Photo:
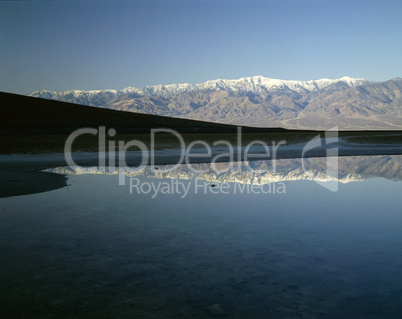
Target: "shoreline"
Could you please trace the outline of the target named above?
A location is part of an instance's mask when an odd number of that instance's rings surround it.
[[[67,175],[40,171],[45,169],[68,166],[65,157],[63,153],[55,154],[30,155],[24,154],[4,155],[0,155],[0,198],[33,194],[45,192],[65,187],[67,186]],[[367,147],[367,145],[351,146],[340,145],[337,157],[364,156],[402,155],[402,146],[381,146]],[[278,149],[275,159],[322,158],[327,156],[327,148],[323,147],[317,148],[306,153],[301,157],[302,148],[293,146],[282,149]],[[93,152],[91,153],[72,153],[74,160],[79,166],[85,167],[98,166],[99,162],[98,153]],[[162,153],[154,159],[154,165],[175,165],[181,157],[177,154],[173,153],[168,156]],[[132,156],[127,156],[127,167],[133,167],[138,166],[141,161],[139,154],[128,154]],[[228,157],[221,156],[214,162],[218,163],[239,162],[244,161],[244,153],[239,153],[241,158],[236,158],[231,162]],[[260,160],[275,160],[268,156],[264,157],[263,154],[255,154],[255,157],[250,156],[248,159],[249,162]],[[189,163],[211,163],[202,157],[191,157]],[[213,155],[220,155],[216,151]],[[108,163],[106,156],[105,163]]]

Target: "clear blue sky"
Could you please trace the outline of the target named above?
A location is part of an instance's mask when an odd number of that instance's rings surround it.
[[[201,0],[169,1],[102,1],[0,1],[0,72],[1,76],[0,91],[4,91],[24,94],[37,90],[104,89],[108,88],[119,89],[129,86],[142,87],[146,85],[181,83],[201,83],[205,81],[220,78],[230,79],[255,75],[290,80],[307,80],[323,78],[338,78],[345,75],[381,81],[402,75],[402,1],[352,1],[307,0],[293,1],[252,1]]]

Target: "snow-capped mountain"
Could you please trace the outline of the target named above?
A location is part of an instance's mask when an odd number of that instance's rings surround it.
[[[267,78],[262,76],[255,76],[251,77],[244,77],[239,79],[229,80],[220,79],[209,81],[196,85],[187,83],[179,84],[163,85],[147,86],[141,89],[133,87],[127,87],[120,91],[116,90],[74,90],[61,92],[57,92],[45,90],[33,92],[29,96],[51,99],[67,101],[74,99],[86,101],[92,99],[95,101],[99,99],[105,99],[126,95],[133,97],[157,97],[170,98],[185,93],[197,91],[208,90],[216,91],[220,90],[239,95],[246,95],[250,93],[260,94],[285,90],[293,91],[299,93],[307,93],[327,87],[336,83],[342,82],[348,86],[352,87],[373,82],[362,78],[356,78],[344,77],[337,79],[325,79],[306,81],[291,81]],[[91,105],[97,104],[92,102]]]
[[[132,112],[151,114],[249,126],[319,129],[326,129],[337,125],[341,129],[402,129],[402,79],[397,78],[384,82],[375,82],[360,78],[343,77],[338,79],[325,79],[306,81],[291,81],[266,78],[259,75],[232,80],[219,79],[198,84],[177,84],[149,86],[142,88],[129,87],[122,90],[95,90],[89,91],[77,90],[61,92],[43,91],[32,92],[30,96]]]

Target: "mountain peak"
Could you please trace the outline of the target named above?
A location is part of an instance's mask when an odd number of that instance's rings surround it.
[[[315,80],[304,81],[294,80],[284,80],[264,77],[260,75],[245,77],[237,79],[222,79],[210,80],[200,84],[183,83],[177,84],[160,85],[146,86],[141,89],[134,87],[127,87],[120,91],[111,89],[105,90],[72,90],[61,92],[57,92],[46,90],[36,91],[28,95],[40,97],[51,99],[61,99],[65,96],[69,95],[78,98],[81,96],[99,96],[103,94],[113,95],[132,94],[140,96],[158,96],[166,98],[170,98],[176,95],[188,92],[207,89],[208,90],[224,90],[231,93],[248,92],[260,93],[263,91],[267,92],[286,89],[298,92],[308,92],[317,90],[336,83],[342,81],[351,87],[374,82],[361,78],[352,78],[347,76],[337,79],[330,79],[326,78]]]
[[[185,118],[239,125],[294,128],[325,129],[337,125],[345,129],[369,128],[384,129],[401,129],[400,110],[401,104],[398,98],[402,93],[402,79],[398,78],[383,83],[370,81],[363,78],[354,78],[346,76],[336,79],[325,78],[307,81],[275,79],[257,75],[235,79],[217,79],[198,84],[187,83],[147,86],[143,88],[128,87],[122,90],[106,90],[53,92],[44,90],[32,93],[31,96],[133,112]],[[365,90],[351,90],[365,84]]]
[[[28,96],[38,97],[91,105],[96,106],[106,105],[110,101],[116,97],[134,98],[147,97],[157,97],[165,99],[170,99],[181,94],[204,90],[211,91],[225,91],[236,96],[246,96],[250,94],[263,94],[268,95],[277,92],[292,94],[304,94],[319,90],[332,85],[341,81],[345,83],[348,87],[352,87],[373,82],[360,78],[353,78],[345,76],[339,79],[323,79],[306,81],[274,79],[258,75],[256,76],[244,77],[237,79],[220,79],[212,80],[199,84],[184,83],[176,84],[146,86],[140,89],[135,87],[127,87],[122,90],[72,90],[61,92],[57,92],[45,90],[33,92]]]

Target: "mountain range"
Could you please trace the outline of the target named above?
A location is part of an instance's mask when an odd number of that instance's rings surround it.
[[[254,76],[231,80],[218,79],[195,85],[187,83],[181,84],[147,86],[141,89],[130,87],[120,90],[77,90],[58,92],[44,90],[31,93],[30,96],[118,110],[230,124],[263,127],[280,127],[292,129],[328,129],[336,125],[341,129],[402,129],[402,78],[396,78],[383,82],[375,82],[360,78],[343,77],[338,79],[324,79],[308,81],[290,81],[266,78],[261,76]]]

